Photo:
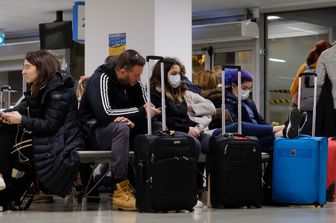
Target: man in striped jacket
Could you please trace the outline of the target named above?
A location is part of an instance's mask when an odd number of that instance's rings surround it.
[[[140,77],[146,60],[135,50],[126,50],[116,59],[111,60],[107,63],[98,67],[94,73],[90,78],[88,85],[81,99],[79,111],[81,120],[97,120],[95,131],[98,147],[102,150],[112,150],[113,161],[112,162],[112,173],[114,189],[114,193],[112,201],[113,205],[113,209],[132,210],[136,210],[134,197],[127,176],[129,142],[136,134],[146,133],[146,91],[140,81]],[[161,111],[150,105],[152,115],[157,115]]]

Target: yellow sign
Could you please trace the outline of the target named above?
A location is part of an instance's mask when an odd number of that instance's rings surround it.
[[[114,34],[109,34],[109,55],[112,56],[117,56],[121,54],[121,53],[125,51],[126,47],[126,33],[118,33]]]

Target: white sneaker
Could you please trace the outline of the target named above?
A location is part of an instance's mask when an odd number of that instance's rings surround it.
[[[1,174],[0,176],[0,191],[5,189],[6,187],[5,181],[4,180]]]
[[[197,201],[197,202],[195,206],[194,205],[194,209],[197,208],[203,208],[203,204],[202,201],[198,200]]]

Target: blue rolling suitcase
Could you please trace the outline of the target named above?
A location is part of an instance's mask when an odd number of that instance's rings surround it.
[[[302,135],[298,136],[296,139],[278,138],[276,139],[274,147],[273,168],[272,193],[272,198],[274,202],[286,204],[313,204],[323,206],[326,202],[326,184],[327,162],[327,154],[328,148],[327,138],[323,137],[314,137],[315,131],[316,101],[316,85],[317,79],[315,75],[315,81],[313,115],[312,136]],[[299,85],[299,109],[300,107],[300,102],[301,78],[300,76]]]

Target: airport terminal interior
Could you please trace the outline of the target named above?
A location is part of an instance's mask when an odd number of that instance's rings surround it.
[[[132,0],[0,0],[0,86],[11,86],[1,91],[0,109],[13,107],[27,89],[26,81],[22,75],[22,66],[26,52],[41,49],[51,50],[59,60],[63,69],[71,73],[77,82],[83,75],[90,76],[108,55],[117,55],[130,46],[145,56],[159,52],[164,56],[174,56],[182,60],[186,70],[186,75],[192,82],[196,79],[198,73],[224,64],[239,65],[253,75],[253,86],[250,98],[254,101],[259,112],[268,123],[283,123],[287,120],[290,107],[293,99],[289,90],[299,67],[305,62],[308,54],[319,40],[325,40],[332,43],[336,41],[336,0],[243,0],[139,0],[133,4]],[[91,222],[104,223],[108,222],[119,223],[186,223],[190,222],[215,223],[219,222],[280,223],[336,223],[336,208],[335,195],[323,206],[291,204],[286,205],[272,204],[263,205],[261,208],[245,207],[218,209],[207,206],[207,193],[203,192],[202,200],[203,206],[194,208],[192,212],[187,211],[160,213],[139,213],[135,211],[122,211],[112,210],[111,194],[103,191],[98,202],[75,203],[70,196],[65,199],[52,194],[53,202],[43,203],[33,202],[28,210],[10,211],[0,211],[0,223],[32,222],[37,223],[69,222],[82,223]],[[55,22],[62,22],[62,27],[54,27]],[[57,35],[58,41],[50,40]],[[177,23],[171,26],[169,20]],[[114,22],[109,27],[109,19]],[[249,191],[248,183],[244,190]]]
[[[333,223],[336,219],[336,207],[335,203],[328,203],[324,208],[316,208],[310,205],[300,206],[279,207],[273,206],[264,206],[260,209],[251,208],[251,209],[242,208],[234,209],[213,209],[204,207],[195,209],[195,211],[188,213],[142,213],[123,211],[111,211],[111,205],[110,200],[106,198],[98,204],[89,204],[86,208],[78,207],[73,207],[72,203],[64,204],[64,200],[57,200],[51,204],[33,204],[28,211],[2,212],[0,215],[1,222],[5,222],[12,223],[20,221],[41,223],[46,222],[50,223],[63,222],[75,222],[88,223],[92,222],[99,223],[103,222],[124,223],[154,223],[158,222],[167,223],[190,223],[194,222],[203,223],[217,223],[221,222],[236,223],[244,222],[257,223],[280,223],[284,222],[293,223]]]

